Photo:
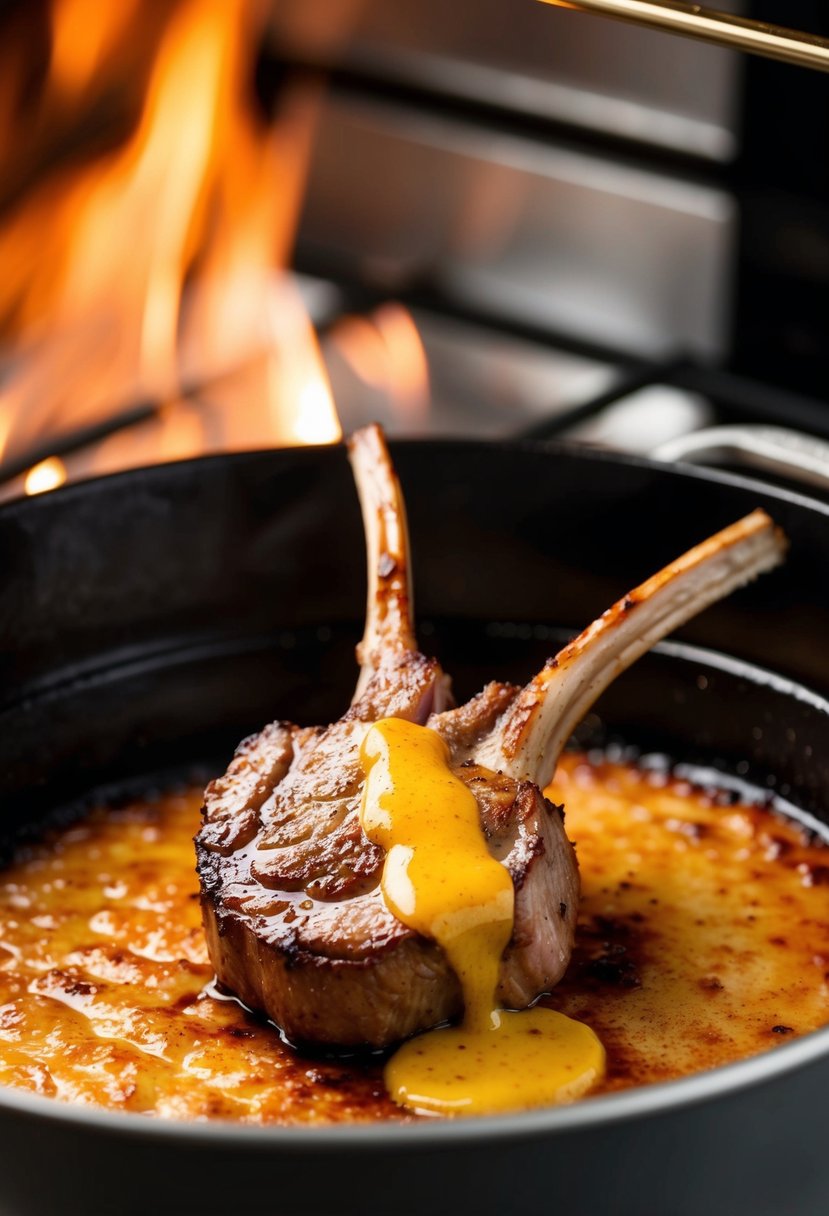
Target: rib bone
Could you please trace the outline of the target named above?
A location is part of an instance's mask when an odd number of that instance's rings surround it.
[[[543,789],[551,780],[561,752],[570,734],[608,685],[656,643],[716,601],[781,563],[788,546],[784,536],[764,511],[757,510],[684,554],[625,596],[560,651],[522,691],[502,717],[492,735],[478,751],[476,759],[518,780],[530,780]]]
[[[409,572],[409,542],[405,506],[400,486],[379,425],[372,425],[357,431],[349,442],[349,453],[360,501],[366,540],[368,584],[366,620],[363,638],[356,652],[361,670],[354,697],[355,702],[362,696],[371,678],[386,656],[396,651],[415,651],[416,645],[413,628],[413,603]]]

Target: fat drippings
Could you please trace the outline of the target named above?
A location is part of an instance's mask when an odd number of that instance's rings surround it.
[[[176,1119],[214,1119],[295,1125],[416,1118],[391,1102],[384,1085],[382,1063],[372,1059],[305,1059],[283,1044],[274,1028],[246,1013],[234,1000],[216,1000],[201,924],[192,840],[199,823],[199,788],[113,809],[104,809],[26,849],[0,875],[0,1083],[80,1104]],[[605,1093],[688,1075],[782,1045],[829,1022],[829,850],[806,839],[798,825],[716,793],[698,790],[666,773],[642,772],[633,765],[595,761],[575,753],[564,756],[548,796],[566,806],[568,834],[577,845],[583,890],[573,958],[565,976],[545,1005],[591,1025],[607,1050],[607,1072],[591,1093]]]

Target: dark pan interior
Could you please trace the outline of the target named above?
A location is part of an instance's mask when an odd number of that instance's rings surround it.
[[[118,790],[222,765],[240,737],[276,717],[321,722],[339,715],[349,698],[356,672],[353,653],[364,606],[365,568],[358,505],[342,448],[239,455],[129,473],[0,508],[0,835],[6,836],[105,787]],[[673,642],[641,662],[611,688],[586,726],[589,738],[612,737],[742,776],[829,821],[829,715],[822,701],[778,676],[829,691],[829,648],[825,647],[827,508],[732,479],[541,447],[426,442],[395,445],[394,454],[409,502],[422,646],[443,658],[462,697],[493,677],[523,679],[565,639],[645,576],[706,535],[763,504],[787,530],[793,545],[787,566],[708,612]],[[712,1098],[558,1132],[469,1130],[468,1138],[426,1143],[408,1135],[378,1146],[373,1134],[340,1144],[335,1137],[184,1127],[179,1138],[157,1124],[99,1118],[11,1092],[0,1096],[0,1128],[6,1148],[0,1210],[32,1216],[162,1213],[212,1216],[244,1209],[279,1216],[325,1216],[394,1210],[406,1216],[474,1211],[481,1216],[533,1208],[553,1198],[575,1216],[698,1215],[702,1210],[756,1216],[823,1216],[827,1183],[819,1162],[829,1065],[819,1060],[748,1089],[718,1090]]]
[[[97,789],[221,766],[240,737],[277,717],[317,723],[338,716],[348,702],[356,673],[353,652],[365,600],[365,567],[358,507],[343,448],[248,454],[164,466],[82,485],[0,510],[0,565],[7,573],[0,587],[0,786],[5,834]],[[827,535],[827,508],[735,480],[551,448],[443,442],[398,443],[394,452],[409,503],[421,644],[449,666],[461,698],[494,677],[522,680],[557,646],[635,583],[691,544],[758,505],[765,505],[790,535],[793,547],[786,567],[706,613],[682,634],[692,642],[829,690],[829,654],[822,644],[828,594],[822,572]],[[675,644],[638,664],[605,695],[587,728],[684,761],[720,767],[784,795],[818,816],[829,816],[829,721],[820,703],[753,672]]]

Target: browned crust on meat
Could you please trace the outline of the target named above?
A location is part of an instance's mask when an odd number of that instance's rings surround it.
[[[315,836],[283,849],[274,849],[261,854],[251,863],[251,876],[268,888],[290,892],[304,890],[310,897],[324,900],[349,898],[375,885],[382,868],[384,856],[382,850],[366,839],[356,813],[352,810],[336,828],[319,837]]]
[[[301,732],[276,724],[248,740],[239,748],[226,775],[209,786],[202,843],[227,855],[255,840],[258,852],[251,865],[252,876],[270,890],[290,892],[305,891],[311,898],[330,901],[352,898],[378,884],[384,853],[366,838],[358,822],[363,779],[358,758],[363,729],[379,716],[374,703],[383,702],[384,714],[422,722],[435,702],[436,688],[444,678],[438,664],[414,651],[388,656],[374,674],[363,698],[338,722],[323,730]],[[273,752],[270,771],[263,758]]]
[[[387,940],[362,943],[361,952],[352,957],[332,957],[304,947],[298,934],[263,934],[261,924],[249,914],[230,910],[223,901],[220,887],[202,887],[202,914],[209,952],[219,981],[249,1007],[265,1013],[293,1044],[378,1048],[459,1015],[462,1008],[461,987],[438,946],[402,927]]]
[[[401,650],[383,653],[362,696],[354,702],[341,721],[373,722],[382,718],[397,717],[421,723],[429,716],[439,685],[444,702],[448,694],[448,680],[437,661],[415,651]]]
[[[226,772],[209,783],[205,792],[205,802],[202,812],[204,822],[198,836],[205,847],[227,856],[253,839],[260,825],[259,812],[267,797],[288,771],[294,752],[294,739],[298,731],[290,724],[276,721],[240,743]]]
[[[221,921],[226,916],[242,916],[255,925],[257,935],[283,953],[296,957],[303,953],[325,959],[361,960],[391,948],[401,940],[417,935],[397,919],[385,905],[379,887],[359,897],[330,903],[302,897],[304,892],[271,891],[250,876],[248,858],[243,854],[226,859],[203,848],[196,839],[197,872],[200,878],[202,897],[209,899]]]
[[[251,873],[243,852],[231,857],[210,850],[197,841],[198,868],[202,887],[202,908],[209,949],[218,978],[248,1006],[266,1013],[294,1043],[381,1047],[461,1014],[461,988],[439,946],[402,925],[387,909],[378,889],[360,901],[343,901],[343,918],[351,931],[358,908],[365,918],[358,933],[337,934],[338,905],[303,907],[308,901],[279,897],[279,892],[268,892]],[[557,981],[559,972],[540,972],[531,948],[535,937],[533,892],[545,873],[544,861],[548,847],[570,849],[561,829],[561,815],[531,783],[516,781],[473,764],[465,764],[455,770],[477,797],[484,831],[493,854],[506,862],[516,890],[515,930],[503,958],[498,998],[505,1004],[525,1005],[528,988],[532,999]],[[575,925],[575,900],[570,916]]]
[[[514,701],[520,691],[519,686],[492,681],[478,694],[461,706],[443,713],[432,715],[427,725],[438,732],[448,745],[456,762],[461,762],[472,756],[477,745],[492,732],[500,718]]]

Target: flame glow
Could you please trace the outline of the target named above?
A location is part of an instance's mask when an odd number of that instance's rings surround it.
[[[411,313],[399,303],[390,302],[376,309],[369,318],[356,316],[346,318],[334,329],[333,342],[353,371],[363,382],[388,395],[392,401],[401,420],[412,422],[421,417],[428,411],[430,399],[430,385],[428,361],[421,337]]]
[[[27,495],[34,495],[46,492],[57,488],[65,482],[67,474],[63,463],[58,457],[50,457],[31,468],[25,478],[24,488]]]
[[[337,440],[340,429],[315,336],[297,291],[280,289],[277,277],[291,250],[319,102],[319,88],[305,83],[284,86],[275,120],[265,119],[252,98],[253,69],[268,10],[259,0],[172,0],[161,6],[126,0],[107,6],[95,0],[52,0],[49,67],[40,95],[12,121],[24,69],[15,68],[17,46],[0,50],[0,192],[5,168],[30,145],[35,159],[55,133],[90,122],[89,113],[130,82],[123,108],[135,113],[124,137],[103,151],[38,163],[25,190],[0,212],[0,340],[9,351],[0,388],[0,457],[17,459],[37,443],[116,414],[136,401],[173,402],[183,381],[205,383],[249,362],[260,369],[234,397],[228,383],[219,394],[226,408],[202,418],[197,405],[164,409],[136,442],[103,442],[85,472],[236,447]],[[40,489],[50,488],[40,465],[26,479]]]
[[[120,0],[117,4],[101,5],[99,0],[60,0],[52,10],[50,90],[56,95],[65,98],[77,97],[88,86],[125,33],[134,17],[138,0]]]

